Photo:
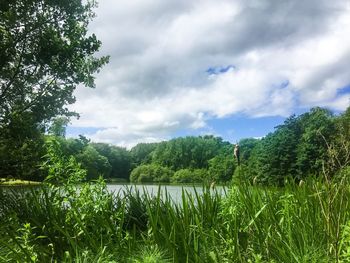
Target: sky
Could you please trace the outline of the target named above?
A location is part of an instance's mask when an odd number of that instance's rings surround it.
[[[103,42],[98,56],[109,55],[111,60],[96,76],[96,89],[78,87],[75,93],[77,102],[69,107],[80,114],[80,118],[72,120],[67,130],[67,135],[73,137],[82,134],[96,142],[104,142],[129,148],[141,142],[157,142],[181,136],[213,134],[233,143],[242,138],[251,137],[260,138],[273,131],[275,126],[283,123],[284,119],[294,113],[300,114],[316,106],[326,107],[336,112],[342,112],[350,105],[350,0],[314,0],[302,1],[292,0],[131,0],[127,1],[99,0],[96,17],[89,26],[89,32],[95,34]]]

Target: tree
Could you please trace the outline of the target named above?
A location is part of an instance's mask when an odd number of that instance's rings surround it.
[[[223,142],[220,137],[208,136],[200,137],[189,136],[184,138],[179,138],[173,139],[167,142],[163,142],[158,145],[152,154],[152,161],[171,168],[171,169],[176,170],[188,168],[195,169],[208,168],[208,161],[214,157],[227,146],[228,142]]]
[[[108,57],[97,58],[92,55],[99,50],[101,43],[94,35],[89,35],[87,31],[88,24],[94,16],[92,10],[96,5],[95,0],[62,0],[58,1],[52,0],[1,0],[0,5],[0,146],[1,156],[7,156],[2,161],[2,169],[0,169],[0,176],[4,168],[11,170],[11,176],[23,176],[23,171],[36,169],[39,159],[37,150],[43,146],[43,140],[36,140],[44,130],[44,124],[49,122],[52,118],[58,115],[70,117],[76,114],[68,110],[66,106],[75,102],[73,92],[77,85],[84,85],[88,87],[94,87],[94,79],[93,74],[98,71],[101,66],[108,62]],[[32,161],[24,163],[23,158]]]
[[[244,138],[239,141],[240,151],[241,162],[244,163],[246,163],[249,159],[254,148],[259,142],[260,141],[259,139],[251,138]]]
[[[111,166],[111,171],[108,177],[115,178],[123,178],[127,180],[129,180],[130,173],[131,167],[131,158],[129,152],[124,148],[119,147],[110,145],[105,143],[92,143],[91,146],[95,148],[99,153],[101,155],[107,158]]]
[[[151,162],[152,158],[152,154],[153,152],[159,144],[160,143],[139,143],[130,150],[130,152],[134,165],[137,166],[141,164],[146,164]]]
[[[284,124],[277,126],[275,131],[269,134],[260,141],[251,152],[250,155],[249,165],[253,168],[249,169],[250,177],[257,177],[259,181],[264,183],[283,184],[285,177],[290,176],[296,177],[297,173],[296,160],[297,162],[297,150],[300,136],[302,131],[301,131],[299,119],[293,115],[285,120]]]
[[[33,122],[30,114],[23,114],[21,115],[15,115],[9,124],[5,128],[0,130],[0,177],[18,177],[19,174],[24,179],[36,180],[43,179],[43,175],[39,169],[39,164],[43,155],[45,154],[43,130],[45,128]]]
[[[300,123],[302,127],[303,131],[298,148],[298,154],[297,163],[299,171],[299,176],[304,177],[311,174],[314,175],[318,175],[322,172],[322,168],[324,161],[327,157],[327,142],[331,142],[333,140],[332,137],[335,133],[336,129],[334,122],[333,114],[329,110],[320,108],[313,108],[309,112],[304,114],[300,116]]]
[[[78,162],[82,164],[82,168],[86,169],[87,173],[87,179],[96,179],[100,176],[107,177],[109,176],[111,170],[111,166],[108,160],[105,156],[100,155],[96,149],[90,145],[89,145],[85,148],[84,148],[83,152],[77,155],[76,158]]]
[[[209,173],[211,180],[213,180],[217,182],[226,182],[232,179],[233,174],[235,169],[235,162],[232,155],[217,155],[209,161]]]
[[[157,164],[144,164],[146,165],[141,165],[137,167],[131,172],[130,179],[131,182],[169,182],[171,177],[172,177],[174,172],[168,168],[167,167],[163,167]]]
[[[49,134],[59,137],[65,137],[66,133],[66,128],[69,122],[69,120],[67,117],[61,116],[63,117],[58,117],[54,118],[48,130]]]
[[[94,35],[88,35],[87,26],[94,15],[92,8],[96,6],[95,1],[88,0],[84,5],[81,0],[62,0],[58,1],[48,0],[2,0],[0,6],[0,84],[1,88],[0,97],[0,122],[1,126],[8,124],[14,114],[20,114],[24,112],[30,112],[37,124],[57,115],[73,115],[65,106],[74,102],[73,92],[77,85],[82,84],[89,87],[94,87],[94,80],[93,73],[108,61],[107,57],[96,58],[92,55],[99,50],[101,43]]]
[[[175,172],[175,174],[171,178],[171,182],[176,183],[203,183],[207,178],[208,180],[208,173],[206,169],[191,169],[193,170],[187,169],[181,169]]]

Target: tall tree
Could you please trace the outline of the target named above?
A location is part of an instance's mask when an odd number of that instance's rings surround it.
[[[66,128],[69,122],[69,120],[67,117],[61,116],[62,117],[58,117],[54,118],[48,130],[49,134],[59,137],[65,137],[66,133]]]
[[[0,176],[6,175],[8,168],[13,176],[21,176],[22,171],[36,166],[32,164],[27,167],[23,167],[23,154],[34,162],[41,160],[37,154],[41,141],[36,139],[42,130],[44,124],[57,115],[70,116],[75,115],[66,106],[75,102],[73,92],[77,85],[84,85],[88,87],[94,87],[94,79],[93,74],[108,61],[108,57],[94,57],[94,53],[99,50],[101,43],[93,34],[89,36],[87,28],[88,24],[94,16],[92,9],[96,6],[96,2],[92,0],[83,1],[79,0],[1,0],[0,5],[0,146],[1,156],[8,156],[0,170]]]
[[[285,120],[284,124],[277,126],[275,131],[269,134],[258,143],[251,154],[250,161],[254,170],[252,176],[256,176],[262,183],[268,183],[283,184],[284,178],[287,176],[295,176],[297,173],[296,160],[297,162],[297,149],[299,140],[301,133],[300,123],[297,117],[293,115]]]
[[[323,164],[327,156],[327,143],[331,143],[331,142],[336,131],[333,114],[329,110],[317,107],[312,109],[308,112],[300,116],[300,123],[302,127],[303,133],[300,139],[297,152],[297,162],[300,178],[310,175],[319,175],[322,171]]]
[[[62,0],[58,1],[48,0],[2,0],[0,6],[0,85],[1,89],[0,96],[0,125],[6,125],[14,114],[20,114],[24,112],[31,112],[37,122],[45,121],[58,114],[65,115],[71,114],[65,106],[74,102],[73,92],[77,85],[82,84],[89,87],[94,87],[94,79],[93,74],[109,59],[105,57],[97,58],[92,55],[99,50],[101,43],[94,34],[89,35],[87,31],[88,22],[95,16],[91,9],[97,5],[95,1],[88,0],[85,4],[80,0]]]
[[[91,145],[97,150],[99,154],[107,158],[111,166],[111,170],[109,175],[108,176],[108,177],[115,178],[122,178],[128,180],[131,170],[131,160],[130,153],[124,148],[119,147],[111,145],[104,143],[92,143]]]

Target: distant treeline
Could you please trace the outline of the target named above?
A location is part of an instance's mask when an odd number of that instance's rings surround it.
[[[76,139],[64,137],[66,122],[59,118],[52,123],[47,136],[39,132],[34,134],[34,139],[29,140],[18,148],[15,144],[23,138],[11,142],[0,149],[1,164],[0,177],[10,176],[33,179],[44,179],[45,171],[40,170],[40,164],[45,158],[45,142],[50,138],[58,141],[61,149],[61,154],[67,158],[73,156],[87,171],[87,179],[97,179],[101,174],[104,178],[138,182],[172,182],[176,183],[205,182],[225,182],[233,180],[247,180],[256,183],[282,185],[286,179],[302,180],[310,176],[331,178],[340,173],[349,172],[350,156],[350,107],[342,115],[334,115],[331,111],[321,108],[313,108],[308,112],[298,116],[293,115],[288,118],[272,132],[261,139],[246,138],[239,141],[241,162],[239,168],[233,154],[233,145],[219,137],[207,136],[177,138],[159,143],[140,143],[130,150],[104,143],[93,143],[83,136]]]

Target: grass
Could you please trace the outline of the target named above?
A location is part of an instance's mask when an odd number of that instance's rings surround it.
[[[104,183],[100,181],[94,184],[88,183],[83,184],[78,191],[74,186],[58,187],[44,185],[39,189],[31,189],[27,191],[0,190],[0,262],[47,262],[350,262],[350,190],[348,184],[328,184],[311,181],[302,186],[290,185],[282,189],[253,187],[246,185],[234,186],[226,196],[205,188],[203,194],[182,192],[181,203],[174,203],[169,195],[159,192],[156,196],[128,190],[124,193],[113,195],[108,192]]]

